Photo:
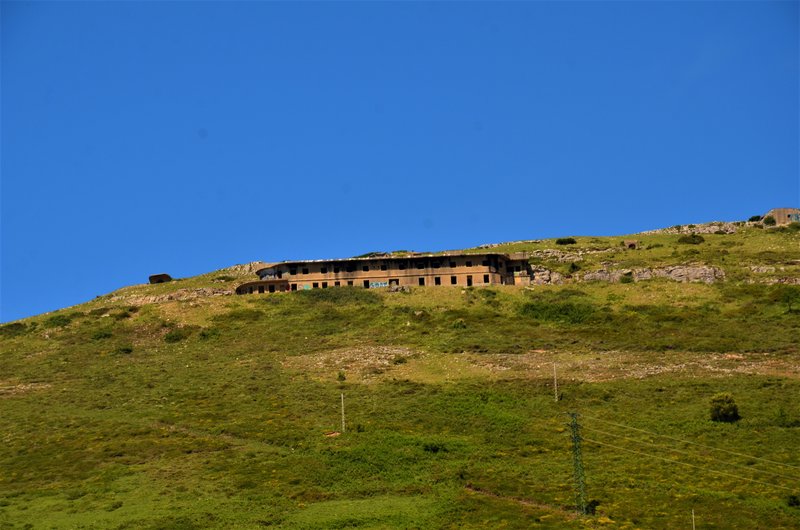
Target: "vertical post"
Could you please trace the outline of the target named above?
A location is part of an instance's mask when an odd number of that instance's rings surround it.
[[[573,412],[568,414],[570,414],[571,420],[570,424],[573,454],[574,474],[577,492],[576,502],[578,515],[587,515],[587,507],[585,487],[585,478],[582,460],[581,443],[581,438],[579,430],[578,417],[577,413]]]
[[[695,530],[695,518],[694,509],[692,509],[692,530]]]
[[[556,370],[556,364],[554,361],[553,366],[554,388],[554,398],[555,402],[559,402],[558,393],[557,373]]]
[[[343,434],[345,431],[345,419],[344,400],[344,395],[345,394],[341,393],[341,427]]]

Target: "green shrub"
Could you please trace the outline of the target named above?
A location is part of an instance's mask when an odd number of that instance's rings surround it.
[[[795,221],[790,223],[785,227],[790,231],[792,231],[796,232],[800,231],[800,222]]]
[[[595,314],[596,308],[589,303],[561,302],[553,302],[542,300],[538,300],[523,304],[520,310],[521,314],[542,321],[550,321],[574,324],[585,322]]]
[[[622,275],[620,279],[620,283],[627,284],[633,283],[634,282],[634,278],[633,277],[632,272],[627,272]]]
[[[72,320],[72,315],[62,314],[58,314],[50,317],[45,320],[44,324],[47,328],[68,326]]]
[[[451,327],[454,329],[466,329],[467,325],[464,319],[462,318],[461,318],[454,320]]]
[[[225,282],[234,281],[236,278],[232,276],[228,275],[221,275],[214,278],[215,281]]]
[[[170,343],[174,343],[178,342],[187,338],[193,333],[193,329],[190,325],[185,327],[177,328],[170,331],[166,334],[164,338],[165,342]]]
[[[728,233],[723,230],[717,230],[713,233],[716,235],[728,235],[726,234]]]
[[[767,226],[774,226],[776,223],[776,219],[772,216],[767,216],[763,218],[763,224]]]
[[[692,233],[694,234],[684,235],[679,238],[677,242],[680,244],[702,244],[705,240],[701,235]]]
[[[789,494],[787,498],[787,506],[792,507],[800,507],[800,495],[793,494]]]
[[[710,410],[711,420],[717,422],[735,422],[739,420],[740,416],[738,411],[738,407],[731,395],[727,393],[718,393],[711,398],[710,405]]]
[[[112,331],[109,329],[100,329],[102,330],[98,330],[93,333],[92,338],[94,340],[100,340],[110,338],[112,335]]]
[[[28,327],[25,323],[16,322],[15,323],[11,323],[0,326],[0,337],[7,337],[5,338],[15,337],[23,334],[28,331]]]
[[[748,222],[759,222],[762,220],[762,216],[758,215],[753,215],[755,216],[751,216],[748,220]]]
[[[574,238],[570,237],[566,238],[559,238],[554,241],[558,245],[569,245],[576,244],[577,242]]]
[[[646,247],[647,250],[658,248],[662,248],[664,245],[660,243],[654,243],[656,244],[651,244]]]
[[[133,349],[132,345],[127,344],[121,346],[116,349],[113,353],[118,354],[123,354],[125,355],[133,353]]]
[[[569,269],[568,269],[571,274],[581,270],[581,266],[574,262],[573,262],[571,263],[570,264]]]

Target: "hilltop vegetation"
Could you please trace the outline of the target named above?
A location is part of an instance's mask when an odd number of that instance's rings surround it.
[[[521,287],[468,288],[430,287],[404,292],[342,288],[269,295],[225,295],[247,276],[243,269],[226,270],[165,284],[129,287],[69,309],[0,326],[0,419],[3,435],[0,457],[0,523],[3,527],[66,528],[390,528],[566,528],[573,527],[658,528],[689,527],[693,508],[700,528],[800,527],[800,440],[800,303],[794,281],[800,277],[800,232],[742,226],[733,234],[702,233],[703,242],[679,243],[682,234],[659,233],[615,238],[574,237],[575,244],[556,245],[555,240],[494,245],[493,252],[529,251],[536,266],[561,275],[561,283]],[[712,266],[724,271],[724,280],[706,284],[620,275],[617,281],[583,281],[583,274],[600,270],[624,271],[691,264]],[[580,413],[588,497],[597,503],[594,515],[576,517],[567,411]],[[711,421],[710,400],[723,392],[736,399],[738,421]],[[340,400],[344,394],[348,428],[341,434]],[[626,250],[622,239],[637,239],[641,250]],[[553,364],[559,373],[557,402],[553,386]]]

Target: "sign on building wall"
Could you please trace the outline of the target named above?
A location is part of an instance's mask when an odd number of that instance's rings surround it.
[[[369,287],[372,288],[377,288],[386,287],[390,286],[388,281],[383,281],[381,282],[370,282]]]

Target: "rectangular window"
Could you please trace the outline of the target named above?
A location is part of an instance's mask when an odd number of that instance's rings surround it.
[[[455,261],[450,261],[449,263],[449,267],[451,268],[455,268],[457,265]]]
[[[425,266],[424,262],[417,262],[416,267],[418,269],[424,269],[425,267]]]
[[[313,282],[312,287],[312,288],[316,288],[315,289],[319,287],[319,284],[317,282]]]
[[[382,264],[380,267],[381,272],[382,271],[386,271],[388,268],[386,264]]]
[[[334,284],[335,287],[339,287],[340,285],[340,281],[335,281]]]
[[[404,263],[399,263],[398,269],[399,268],[401,270],[405,270],[406,268],[406,264]]]
[[[432,267],[436,269],[440,268],[440,263],[438,262],[433,262],[432,265]]]
[[[457,285],[457,276],[451,276],[451,285]]]
[[[466,267],[472,267],[472,261],[466,261]]]
[[[517,272],[521,272],[521,266],[515,266],[515,271]]]
[[[482,262],[482,266],[489,266],[489,261],[487,260],[483,260]]]
[[[418,282],[420,286],[424,286],[425,284],[425,279],[424,277],[420,277],[418,280]]]
[[[439,285],[441,285],[441,277],[435,277],[434,280],[434,284],[438,286]]]
[[[469,275],[465,278],[467,278],[467,286],[472,286],[473,284],[473,280],[471,275]]]
[[[340,268],[338,266],[334,266],[333,268],[333,272],[335,273],[339,273],[340,272]]]
[[[346,267],[346,272],[354,272],[355,270],[355,265],[351,264],[348,264]]]
[[[302,270],[302,274],[307,275],[305,274],[309,274],[309,269],[307,268],[303,268]]]
[[[321,286],[323,289],[328,287],[328,283],[327,282],[323,282],[322,281]]]
[[[258,292],[263,294],[265,291],[264,292],[264,287],[263,285],[258,287]]]
[[[367,272],[370,270],[368,265],[364,265],[363,267],[362,265],[362,271]]]
[[[295,268],[291,268],[290,271],[290,275],[296,275],[297,273],[297,269]]]
[[[355,283],[351,280],[350,280],[346,282],[348,286],[353,286],[354,284]]]
[[[363,283],[364,288],[369,288],[369,280],[364,280]]]
[[[270,293],[274,293],[275,291],[275,286],[273,285],[269,285],[269,291]]]
[[[291,291],[297,291],[297,284],[291,284]]]
[[[321,272],[323,274],[327,273],[327,267],[321,267],[320,273]]]
[[[484,274],[484,283],[486,284],[490,283],[490,277],[487,273],[485,276]]]

